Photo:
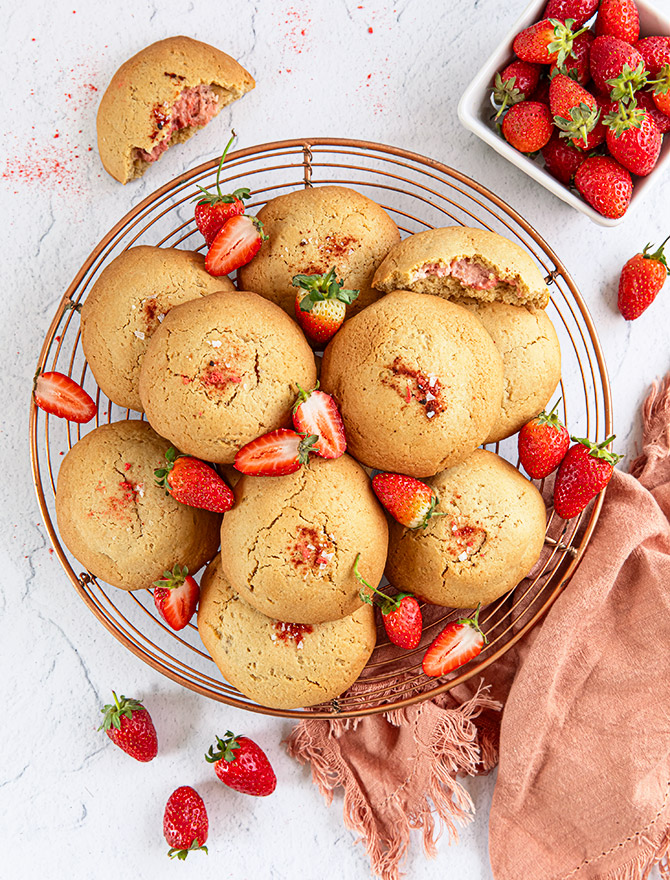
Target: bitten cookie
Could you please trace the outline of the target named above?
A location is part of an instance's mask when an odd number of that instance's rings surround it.
[[[311,625],[280,622],[257,612],[233,590],[222,572],[220,559],[218,555],[209,565],[202,578],[198,617],[198,628],[204,645],[225,678],[246,696],[265,706],[283,709],[314,705],[338,696],[356,680],[374,649],[376,637],[373,608],[365,604],[353,613],[339,620]]]
[[[146,588],[177,564],[194,573],[216,553],[219,543],[220,515],[180,504],[155,484],[154,469],[162,466],[170,444],[156,434],[146,422],[131,420],[116,422],[96,428],[82,438],[64,457],[58,475],[56,499],[56,514],[60,534],[69,551],[95,576],[119,588],[133,590]]]
[[[392,246],[400,241],[397,226],[385,211],[373,201],[352,189],[338,186],[321,186],[297,190],[274,198],[259,210],[258,215],[269,238],[255,258],[238,272],[240,287],[255,291],[281,306],[293,318],[297,288],[292,285],[292,278],[298,274],[322,274],[335,267],[346,288],[360,290],[359,296],[347,309],[347,316],[356,314],[381,295],[370,287],[374,271]]]
[[[531,305],[542,309],[549,303],[549,292],[541,272],[526,250],[513,242],[495,233],[483,229],[455,226],[428,230],[408,237],[390,251],[375,273],[372,284],[379,291],[410,290],[420,293],[436,294],[456,301],[466,298],[473,298],[481,302],[499,301],[517,305]]]
[[[96,381],[104,393],[117,405],[142,412],[138,388],[140,366],[150,337],[173,306],[221,290],[234,290],[234,286],[228,277],[213,278],[204,268],[204,256],[196,252],[151,246],[138,246],[122,252],[102,272],[88,294],[81,311],[82,347]]]
[[[103,165],[110,175],[123,184],[142,175],[151,163],[155,162],[170,145],[184,141],[209,122],[225,106],[241,97],[255,86],[254,78],[233,58],[212,46],[185,36],[175,36],[149,45],[124,63],[113,76],[102,98],[97,115],[98,148]]]
[[[503,369],[500,354],[479,319],[463,307],[439,298],[403,291],[392,292],[343,325],[325,351],[321,373],[321,388],[334,396],[342,412],[350,453],[369,467],[420,477],[429,476],[465,458],[488,436],[500,413],[503,388]]]
[[[561,376],[561,355],[559,342],[554,326],[544,310],[531,307],[511,306],[502,302],[463,304],[479,318],[490,335],[502,357],[504,376],[504,389],[501,414],[485,442],[495,442],[516,433],[523,425],[542,411],[552,397]]]
[[[424,529],[410,530],[392,521],[386,575],[395,588],[412,592],[431,603],[458,608],[473,608],[479,603],[486,605],[516,586],[529,572],[539,557],[544,543],[546,520],[545,504],[537,488],[504,459],[487,450],[476,450],[467,460],[426,480],[439,496],[436,511],[445,515],[431,518]]]
[[[386,559],[388,534],[386,518],[374,494],[368,476],[354,460],[346,454],[332,461],[313,457],[307,466],[292,474],[274,477],[244,476],[234,487],[235,505],[224,517],[221,529],[223,571],[233,588],[255,609],[268,616],[291,622],[312,624],[341,618],[352,613],[362,604],[359,594],[361,586],[354,573],[354,561],[360,552],[367,579],[375,586],[381,579]]]
[[[314,356],[300,329],[281,309],[252,292],[216,292],[172,308],[150,340],[141,366],[139,386],[140,398],[148,419],[156,431],[169,439],[182,452],[213,462],[232,463],[238,449],[256,437],[288,424],[299,385],[305,388],[315,387],[316,375]]]

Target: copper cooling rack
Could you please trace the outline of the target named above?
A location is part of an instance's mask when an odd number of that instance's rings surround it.
[[[192,202],[197,186],[213,184],[218,160],[212,159],[161,187],[122,218],[94,249],[63,296],[40,353],[39,368],[67,372],[87,389],[97,402],[96,421],[84,427],[47,416],[31,404],[30,422],[32,470],[39,503],[53,546],[69,578],[92,612],[120,642],[159,672],[204,696],[256,712],[291,717],[352,717],[398,708],[443,692],[478,674],[497,660],[528,632],[558,596],[578,564],[601,512],[602,496],[588,512],[564,525],[549,517],[544,561],[538,574],[483,610],[481,622],[489,640],[485,652],[448,680],[429,679],[421,673],[421,650],[410,654],[390,645],[380,624],[377,646],[365,670],[366,690],[353,688],[338,699],[308,710],[278,711],[254,703],[224,681],[203,647],[193,623],[177,634],[164,625],[156,613],[150,589],[127,593],[109,586],[82,569],[60,541],[54,521],[55,481],[62,456],[92,425],[141,416],[113,405],[98,389],[81,351],[77,306],[104,267],[123,250],[139,244],[202,249],[202,239],[193,222]],[[223,181],[228,192],[242,184],[252,189],[251,213],[275,196],[297,188],[330,184],[349,185],[383,205],[405,236],[435,226],[459,224],[486,228],[518,242],[534,256],[550,284],[551,302],[547,310],[559,334],[563,357],[562,414],[572,433],[600,441],[611,433],[612,417],[610,389],[603,354],[590,315],[572,278],[549,245],[520,215],[490,191],[454,169],[423,156],[386,145],[344,139],[308,138],[257,145],[231,154],[224,167]],[[427,627],[426,638],[432,638],[451,619],[463,614],[446,610]],[[518,466],[514,438],[491,447]]]

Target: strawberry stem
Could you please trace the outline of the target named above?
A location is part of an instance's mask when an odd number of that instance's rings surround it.
[[[488,640],[486,635],[482,630],[479,624],[479,616],[481,608],[481,603],[479,603],[472,618],[462,618],[457,620],[457,623],[461,625],[467,625],[471,627],[481,634],[485,644],[488,644]]]
[[[217,734],[216,739],[217,750],[211,745],[205,756],[207,763],[215,763],[223,758],[227,762],[232,762],[236,759],[235,750],[240,748],[237,736],[228,730],[225,735],[225,739],[220,738]]]
[[[653,247],[650,243],[645,246],[642,256],[647,259],[654,260],[662,264],[670,274],[664,252],[664,246],[670,239],[669,235],[665,240],[653,254],[648,254],[647,251]]]

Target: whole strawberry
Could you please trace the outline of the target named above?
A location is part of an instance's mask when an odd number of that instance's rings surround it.
[[[614,466],[623,457],[607,451],[605,447],[614,439],[614,435],[597,445],[585,438],[572,438],[575,444],[570,447],[559,467],[554,486],[554,509],[557,515],[563,519],[571,519],[583,511],[589,503],[610,481]]]
[[[555,177],[566,185],[571,185],[577,170],[588,156],[583,151],[578,149],[556,133],[542,150],[542,154],[547,170]]]
[[[432,488],[418,479],[409,476],[392,473],[379,473],[372,479],[372,486],[375,493],[380,502],[390,515],[404,526],[411,529],[425,528],[432,516],[442,516],[435,509],[438,503],[438,499]]]
[[[535,23],[518,34],[513,41],[513,51],[522,60],[539,64],[556,64],[560,67],[572,53],[574,40],[578,34],[586,30],[574,32],[572,28],[574,24],[572,18],[562,22],[554,18],[548,18]]]
[[[501,72],[495,75],[493,94],[493,100],[499,108],[495,118],[499,118],[507,108],[529,98],[537,87],[542,68],[538,65],[516,59]]]
[[[522,153],[533,153],[542,148],[550,139],[554,129],[550,110],[544,103],[533,101],[524,101],[513,106],[506,114],[502,124],[502,133],[504,138],[514,147]]]
[[[637,254],[626,262],[621,272],[618,293],[618,307],[623,317],[627,320],[633,320],[640,316],[654,300],[664,285],[669,272],[664,251],[664,247],[668,240],[667,238],[653,254],[647,253],[653,246],[648,244],[642,253]]]
[[[189,786],[181,786],[172,793],[167,802],[164,814],[163,827],[164,836],[170,847],[168,853],[170,857],[185,860],[189,852],[198,851],[209,853],[205,844],[208,834],[208,818],[204,802],[196,790]]]
[[[664,114],[670,116],[670,63],[663,66],[657,74],[655,79],[650,82],[653,87],[652,97],[658,109]]]
[[[433,677],[441,677],[458,668],[480,654],[487,640],[478,623],[480,605],[472,618],[463,618],[447,624],[430,645],[425,654],[422,663],[423,672],[427,675]]]
[[[244,200],[250,198],[250,190],[246,188],[240,188],[229,194],[223,194],[220,185],[220,179],[221,171],[229,149],[235,138],[234,130],[223,152],[218,166],[216,178],[216,194],[198,185],[201,194],[193,200],[197,202],[194,214],[194,219],[208,246],[212,244],[216,236],[224,224],[231,217],[245,212]]]
[[[652,91],[646,90],[636,92],[637,106],[651,116],[662,135],[670,131],[670,116],[662,111],[657,105]]]
[[[562,73],[570,76],[573,80],[582,85],[586,85],[591,78],[590,67],[590,52],[594,37],[591,31],[586,31],[575,38],[572,49],[571,55],[566,58],[562,65],[553,64],[550,68],[549,77],[551,78],[558,73]]]
[[[650,115],[637,106],[626,107],[622,103],[616,112],[607,116],[604,121],[608,127],[607,136],[607,145],[611,155],[631,172],[639,176],[647,176],[656,165],[661,151],[663,136]]]
[[[369,584],[360,574],[358,568],[360,553],[355,559],[354,572],[359,581],[368,589],[361,589],[359,595],[362,601],[371,605],[379,604],[386,633],[390,641],[397,646],[406,649],[413,649],[420,643],[422,629],[422,615],[418,600],[410,593],[401,592],[392,597]]]
[[[617,219],[624,215],[629,206],[633,188],[630,172],[609,156],[594,156],[586,159],[578,169],[575,175],[575,186],[587,202],[597,211],[605,217]]]
[[[596,90],[604,94],[612,94],[612,99],[619,100],[625,97],[631,101],[636,91],[644,86],[647,80],[643,57],[632,45],[613,36],[604,35],[596,38],[591,45],[590,56],[591,74]]]
[[[222,513],[230,509],[234,503],[234,496],[231,490],[213,468],[201,460],[178,453],[173,446],[166,451],[166,463],[164,467],[155,469],[156,484],[181,503],[194,507]]]
[[[549,94],[550,100],[550,108],[555,125],[560,129],[562,136],[568,139],[572,145],[581,149],[590,149],[595,145],[588,139],[599,121],[600,109],[595,98],[584,88],[568,76],[558,73],[551,81]]]
[[[214,769],[219,779],[230,787],[239,792],[256,796],[268,796],[276,789],[276,776],[265,753],[254,741],[244,736],[236,736],[228,730],[224,739],[216,736],[216,748],[212,745],[205,757],[208,763],[214,763]]]
[[[157,737],[155,728],[148,711],[139,701],[122,695],[119,699],[113,691],[114,703],[106,705],[101,710],[104,714],[103,724],[98,729],[103,729],[109,738],[124,751],[139,762],[150,762],[157,754]]]
[[[635,43],[634,47],[640,54],[644,61],[646,69],[651,76],[656,75],[666,64],[670,64],[670,36],[651,36],[640,40]]]
[[[294,308],[297,321],[312,344],[326,344],[339,329],[344,321],[346,313],[346,306],[352,303],[359,295],[359,290],[349,290],[342,287],[343,282],[337,279],[336,268],[332,267],[327,273],[310,275],[300,274],[293,277],[292,284],[300,289],[296,296]]]
[[[595,26],[596,36],[611,35],[631,44],[635,43],[639,37],[640,27],[639,14],[635,0],[601,0]]]
[[[575,27],[581,27],[589,19],[593,16],[598,8],[599,0],[549,0],[546,7],[543,15],[543,19],[555,18],[565,23],[569,19],[573,19]]]
[[[557,468],[567,452],[570,442],[569,433],[556,414],[556,410],[560,402],[560,398],[549,413],[543,412],[522,427],[518,436],[518,451],[520,462],[531,478],[536,479],[542,479],[551,473]]]
[[[172,571],[166,570],[162,578],[154,582],[154,604],[166,623],[175,631],[183,629],[190,621],[197,608],[200,593],[199,586],[192,576],[188,576],[188,568],[175,565]]]

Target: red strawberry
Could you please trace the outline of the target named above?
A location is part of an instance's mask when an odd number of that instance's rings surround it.
[[[211,193],[205,188],[197,186],[202,194],[194,199],[197,203],[194,214],[196,225],[204,237],[208,246],[212,244],[217,234],[226,221],[233,216],[244,213],[245,208],[243,199],[250,199],[250,189],[241,187],[230,194],[223,194],[220,187],[220,178],[222,167],[229,149],[235,138],[234,130],[224,150],[217,170],[216,181],[216,193]]]
[[[294,473],[307,463],[311,452],[315,452],[315,445],[320,438],[315,435],[304,436],[289,429],[277,429],[251,441],[241,448],[236,455],[234,465],[236,469],[247,475],[279,476]]]
[[[654,86],[653,99],[657,107],[662,113],[670,116],[670,64],[666,64],[660,69],[655,78],[650,84]]]
[[[573,23],[569,18],[566,23],[553,18],[548,18],[535,23],[518,34],[513,41],[513,51],[522,60],[539,64],[553,64],[562,65],[567,57],[572,53],[574,38],[583,31],[573,32],[571,27]]]
[[[293,409],[293,423],[296,430],[303,435],[316,435],[318,439],[314,446],[314,452],[322,457],[331,459],[338,458],[346,451],[346,439],[343,421],[336,403],[332,396],[316,389],[306,392],[298,385],[300,392]]]
[[[553,131],[553,123],[551,114],[546,104],[534,101],[524,101],[513,106],[507,113],[502,124],[502,133],[505,139],[520,152],[531,153],[541,149],[550,139]]]
[[[399,593],[392,597],[369,584],[360,574],[358,570],[358,564],[361,554],[357,554],[354,564],[354,572],[359,581],[371,592],[361,589],[359,596],[367,604],[374,605],[376,597],[380,597],[378,601],[380,608],[385,629],[390,641],[399,647],[406,649],[413,649],[419,644],[422,632],[422,616],[419,601],[410,593]]]
[[[533,95],[533,100],[544,104],[549,105],[549,97],[550,81],[548,77],[541,77],[538,85]]]
[[[584,149],[590,149],[589,136],[595,128],[600,116],[600,110],[595,98],[585,89],[565,74],[558,74],[551,80],[550,89],[550,109],[555,124],[562,131],[562,136],[568,139],[572,145]]]
[[[550,413],[543,412],[521,428],[518,437],[518,450],[520,462],[531,478],[536,479],[541,479],[547,476],[557,468],[567,452],[570,441],[569,433],[556,414],[556,410],[560,401],[560,397]]]
[[[473,618],[464,618],[448,624],[438,635],[428,648],[423,658],[422,667],[425,674],[432,677],[439,677],[447,674],[480,654],[487,640],[479,625],[478,620],[480,607],[479,605]]]
[[[38,373],[35,379],[33,392],[36,405],[47,413],[79,423],[85,423],[89,421],[96,415],[97,409],[96,404],[87,392],[71,378],[63,373],[53,371]]]
[[[565,61],[562,66],[552,65],[549,72],[550,79],[557,73],[564,73],[583,86],[591,80],[590,65],[590,50],[594,37],[592,31],[586,31],[575,38],[571,55]]]
[[[637,106],[646,112],[654,121],[660,131],[664,134],[670,131],[670,116],[661,110],[657,105],[652,92],[645,90],[636,92]]]
[[[566,185],[571,185],[577,170],[587,157],[584,152],[576,148],[556,133],[542,150],[542,154],[548,171]]]
[[[234,503],[234,494],[214,469],[201,460],[178,453],[173,446],[166,451],[166,465],[155,470],[156,484],[181,503],[194,507],[221,513],[230,509]]]
[[[230,787],[239,792],[256,796],[268,796],[276,789],[276,776],[265,753],[255,742],[244,736],[236,736],[228,730],[224,739],[216,737],[217,750],[212,745],[205,757],[209,763],[214,763],[214,769],[219,779]]]
[[[614,439],[614,435],[597,445],[584,438],[572,438],[575,444],[570,447],[559,468],[554,485],[554,509],[557,515],[563,519],[569,519],[576,516],[583,511],[588,504],[610,481],[613,471],[613,466],[623,457],[607,451],[605,447]]]
[[[225,222],[215,237],[207,253],[205,261],[205,268],[212,275],[217,277],[228,274],[251,261],[259,250],[263,241],[267,240],[261,221],[254,217],[238,214]]]
[[[608,127],[607,136],[607,145],[611,155],[631,172],[640,176],[645,176],[651,172],[656,165],[661,151],[663,136],[650,115],[640,108],[632,106],[627,109],[621,102],[617,111],[607,116],[604,121]]]
[[[606,94],[610,94],[614,100],[631,99],[636,91],[646,83],[646,73],[642,56],[632,45],[613,36],[604,35],[596,38],[591,45],[590,58],[591,74],[597,91]]]
[[[104,729],[108,737],[125,752],[135,759],[141,762],[147,762],[153,759],[157,753],[157,737],[155,728],[149,713],[140,702],[122,695],[119,699],[113,691],[114,704],[108,704],[100,711],[104,713],[103,723],[98,729]]]
[[[635,0],[601,0],[595,25],[596,36],[610,35],[632,44],[638,40],[640,29],[639,13],[636,5]]]
[[[652,75],[656,75],[664,65],[670,64],[670,36],[650,36],[636,42],[634,47],[639,52],[643,59],[648,73]]]
[[[373,490],[381,503],[391,516],[407,528],[417,529],[426,527],[431,517],[445,515],[435,511],[438,502],[438,498],[431,487],[419,480],[409,476],[392,473],[380,473],[375,476],[372,481]]]
[[[605,217],[616,219],[624,215],[628,208],[632,194],[633,186],[630,173],[611,157],[605,156],[595,156],[586,159],[575,173],[575,186],[587,202],[597,211]]]
[[[198,793],[190,786],[181,786],[172,793],[167,802],[164,814],[163,831],[166,840],[170,847],[168,854],[171,858],[176,857],[180,860],[185,860],[189,852],[200,850],[209,853],[205,844],[208,834],[208,818],[204,802]]]
[[[328,342],[341,326],[346,315],[346,305],[350,304],[359,296],[359,290],[342,289],[343,282],[336,277],[336,268],[332,267],[327,273],[310,275],[300,274],[293,277],[292,284],[300,289],[296,295],[294,307],[297,322],[313,344]]]
[[[627,320],[633,320],[640,316],[653,301],[664,285],[669,272],[664,252],[664,247],[668,240],[667,238],[654,254],[647,253],[653,245],[648,244],[642,253],[637,254],[626,262],[621,272],[618,293],[618,307],[623,317]]]
[[[157,609],[168,625],[175,630],[181,630],[188,624],[196,610],[199,598],[199,586],[192,576],[188,576],[188,568],[175,565],[173,571],[164,571],[164,577],[154,582],[154,602]]]
[[[516,59],[511,63],[500,73],[496,73],[494,82],[493,99],[499,109],[495,118],[497,119],[508,107],[527,99],[531,96],[538,84],[542,68],[538,65]]]
[[[543,15],[543,19],[555,18],[565,23],[567,19],[573,19],[575,27],[580,27],[589,19],[593,16],[598,7],[599,0],[549,0]]]

